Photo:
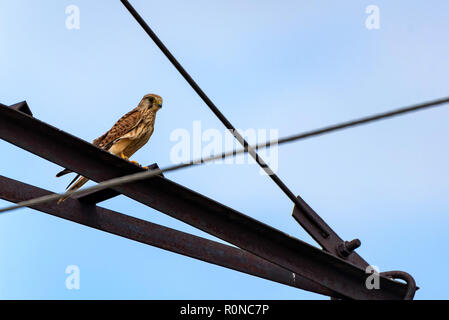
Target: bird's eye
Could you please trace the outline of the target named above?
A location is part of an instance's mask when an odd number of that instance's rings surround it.
[[[149,97],[149,100],[151,103],[154,102],[155,97],[154,99],[154,97]]]

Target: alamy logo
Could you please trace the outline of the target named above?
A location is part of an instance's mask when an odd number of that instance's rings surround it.
[[[366,8],[365,12],[369,15],[366,19],[365,21],[365,25],[368,30],[371,30],[380,29],[380,10],[378,6],[374,5],[370,5]]]
[[[65,25],[67,29],[72,30],[79,30],[80,28],[80,10],[78,6],[74,5],[70,5],[66,7],[65,12],[68,15],[65,21]]]
[[[380,281],[379,268],[376,266],[372,266],[370,265],[366,268],[365,273],[370,274],[367,278],[365,282],[365,284],[366,288],[370,290],[375,289],[380,289]]]
[[[67,289],[70,290],[79,290],[80,288],[80,268],[76,265],[68,265],[66,268],[65,273],[70,275],[66,278],[65,284]]]
[[[170,135],[170,141],[175,142],[170,151],[170,161],[174,164],[180,164],[215,156],[219,156],[226,152],[236,151],[244,148],[228,130],[221,131],[217,129],[212,129],[202,130],[201,121],[193,121],[192,132],[186,129],[180,128],[173,130]],[[270,147],[257,150],[259,155],[272,170],[269,174],[277,173],[278,167],[278,143],[279,133],[277,129],[255,129],[252,128],[244,130],[238,129],[236,131],[252,146],[271,142]],[[241,154],[239,155],[216,159],[210,162],[216,164],[256,164],[256,161],[248,154]],[[262,168],[258,171],[262,174],[267,174]]]

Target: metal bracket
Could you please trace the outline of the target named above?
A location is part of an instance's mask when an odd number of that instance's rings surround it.
[[[17,103],[10,106],[13,109],[21,112],[26,114],[30,116],[34,116],[33,115],[26,101],[22,101],[22,102]]]
[[[394,280],[395,279],[399,279],[404,280],[407,284],[407,290],[403,300],[411,300],[413,299],[416,292],[416,291],[420,288],[416,286],[416,283],[413,277],[409,274],[403,271],[386,271],[388,272],[383,272],[379,274]]]
[[[320,246],[326,251],[332,254],[348,261],[364,269],[369,265],[362,257],[357,254],[354,250],[359,247],[361,243],[359,239],[355,239],[351,241],[343,241],[338,235],[314,210],[310,208],[309,214],[312,214],[316,223],[320,224],[320,229],[316,227],[316,224],[311,222],[306,215],[304,215],[295,205],[292,216]],[[326,230],[329,236],[324,237],[321,232],[321,230]],[[308,205],[304,202],[307,207]]]

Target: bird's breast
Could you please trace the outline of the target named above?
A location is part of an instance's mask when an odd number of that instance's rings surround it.
[[[130,157],[132,155],[138,150],[146,144],[149,140],[154,130],[154,129],[153,125],[142,125],[137,128],[136,129],[136,133],[135,138],[131,140],[130,144],[129,144],[124,152],[126,156]]]

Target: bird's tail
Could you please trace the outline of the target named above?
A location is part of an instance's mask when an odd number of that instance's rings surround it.
[[[84,185],[85,183],[89,181],[87,178],[81,176],[72,186],[69,187],[67,191],[77,190],[78,189]],[[67,196],[63,196],[58,200],[57,204],[59,204],[61,203],[69,197]]]
[[[65,169],[56,174],[56,177],[60,177],[64,175],[72,172],[72,171],[68,169]]]

